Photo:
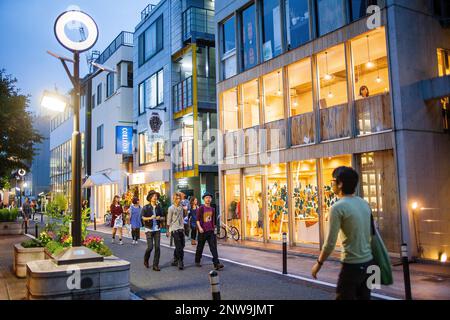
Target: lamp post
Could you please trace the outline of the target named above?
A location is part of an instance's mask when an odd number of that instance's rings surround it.
[[[54,57],[60,60],[73,86],[72,95],[73,119],[72,146],[72,161],[71,165],[72,177],[71,191],[72,226],[72,243],[73,247],[80,247],[82,244],[82,236],[81,229],[82,225],[81,208],[81,167],[82,169],[81,157],[80,109],[81,88],[80,83],[80,53],[88,50],[93,47],[98,38],[98,29],[94,20],[84,12],[75,10],[72,10],[61,13],[57,18],[54,25],[54,33],[59,43],[65,48],[73,53],[73,59],[60,56],[49,51],[46,51]],[[56,94],[51,94],[45,91],[41,103],[42,106],[60,112],[65,110],[67,102]],[[81,41],[73,41],[67,35],[65,29],[67,24],[74,22],[82,24],[87,28],[87,38]],[[68,69],[67,62],[73,63],[73,73]]]

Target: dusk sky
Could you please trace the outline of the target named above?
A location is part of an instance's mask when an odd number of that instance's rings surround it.
[[[67,9],[78,8],[92,16],[99,28],[99,38],[93,49],[103,51],[121,31],[133,31],[140,20],[140,12],[150,3],[156,4],[160,0],[0,0],[0,69],[3,68],[18,79],[18,85],[22,93],[31,95],[31,108],[34,112],[39,109],[39,103],[42,92],[46,89],[52,90],[56,86],[60,92],[67,92],[72,86],[60,62],[46,53],[47,50],[70,57],[71,53],[62,47],[57,41],[53,32],[54,22],[58,15]],[[85,75],[87,71],[86,55],[81,56],[81,74]]]

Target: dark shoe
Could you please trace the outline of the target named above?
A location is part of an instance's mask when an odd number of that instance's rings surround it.
[[[178,265],[179,270],[183,270],[184,268],[184,263],[183,262],[179,262]]]
[[[147,268],[149,268],[149,265],[147,261],[144,261],[144,266]]]
[[[154,266],[153,269],[155,271],[161,271],[159,267],[158,266]]]
[[[197,262],[195,263],[196,267],[202,267],[201,263],[199,262]]]
[[[224,267],[224,265],[220,263],[219,264],[215,264],[214,266],[215,270],[222,270]]]

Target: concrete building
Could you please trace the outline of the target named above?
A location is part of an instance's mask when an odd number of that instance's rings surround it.
[[[90,113],[91,130],[90,173],[83,185],[84,188],[90,188],[90,206],[96,217],[102,219],[109,208],[115,195],[121,195],[128,190],[128,174],[132,171],[133,151],[132,131],[133,85],[133,33],[122,31],[99,56],[95,62],[108,67],[116,72],[103,72],[91,79],[91,89],[90,100],[92,109]],[[124,141],[127,147],[122,148]]]
[[[278,243],[286,231],[290,246],[321,248],[327,235],[329,207],[337,200],[331,189],[332,170],[341,165],[352,166],[359,172],[361,180],[358,193],[369,202],[385,243],[392,254],[399,256],[401,243],[407,243],[410,256],[436,260],[449,253],[450,243],[449,203],[450,193],[450,148],[448,100],[450,93],[449,45],[450,38],[448,1],[402,0],[373,1],[321,0],[232,0],[215,2],[219,115],[219,122],[223,135],[219,169],[222,215],[238,228],[245,240]]]
[[[134,78],[135,85],[134,94],[134,118],[137,122],[136,128],[138,139],[133,174],[130,178],[130,185],[138,190],[142,200],[149,190],[155,189],[165,194],[182,191],[189,196],[194,195],[199,198],[206,190],[212,193],[218,193],[217,167],[215,154],[207,152],[212,140],[211,131],[216,128],[215,81],[215,65],[213,11],[214,1],[164,0],[155,5],[150,5],[141,12],[142,21],[135,27]],[[151,121],[161,124],[156,131],[152,128]]]
[[[42,193],[46,194],[46,193],[50,192],[50,155],[49,151],[50,141],[50,125],[51,117],[47,115],[39,115],[35,117],[34,126],[39,133],[43,136],[43,141],[35,146],[36,151],[36,155],[33,159],[31,167],[32,178],[31,185],[31,194],[36,197]]]

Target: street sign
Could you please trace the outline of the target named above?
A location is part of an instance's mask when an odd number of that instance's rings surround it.
[[[116,154],[133,154],[132,144],[133,138],[133,127],[131,126],[116,126]]]

